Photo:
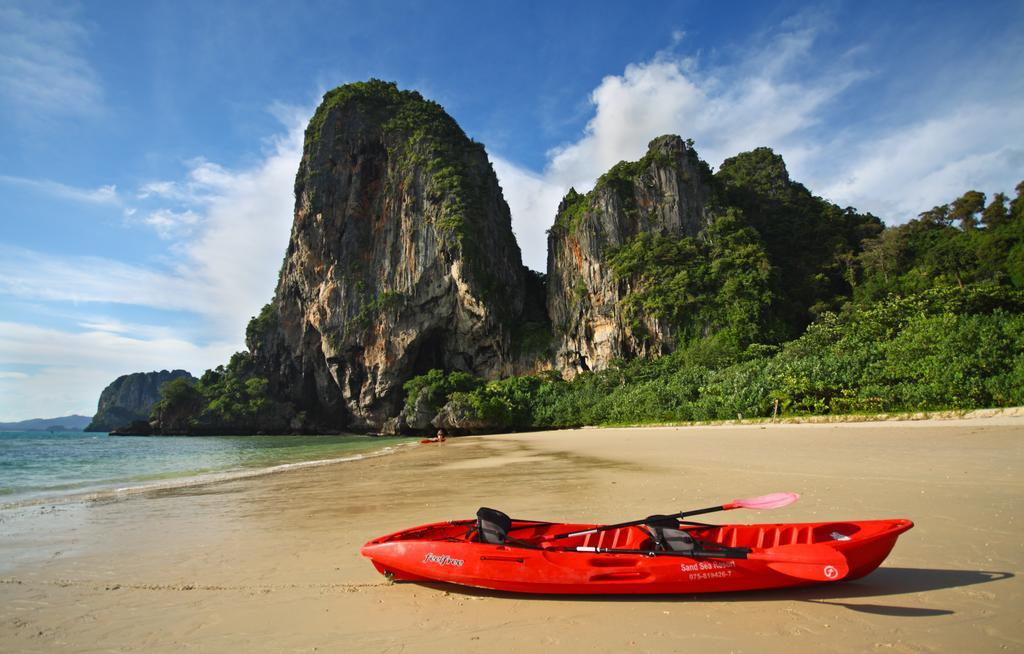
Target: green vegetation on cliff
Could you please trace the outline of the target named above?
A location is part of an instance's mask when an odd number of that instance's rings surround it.
[[[403,294],[393,291],[385,291],[361,306],[358,312],[343,328],[343,334],[348,334],[358,330],[364,330],[370,327],[375,319],[383,313],[391,310],[401,305],[404,300]]]
[[[563,200],[552,229],[565,229],[571,231],[575,231],[580,225],[585,218],[590,208],[590,194],[580,194],[574,188],[570,188]]]
[[[434,369],[422,375],[414,377],[405,383],[403,388],[406,394],[406,412],[415,412],[418,407],[434,415],[453,393],[471,391],[483,385],[483,380],[464,372],[456,371],[447,373],[438,369]]]
[[[625,314],[631,321],[634,332],[641,331],[643,318],[654,318],[668,322],[679,341],[685,342],[713,334],[742,346],[763,337],[769,331],[768,312],[771,300],[771,265],[756,233],[747,225],[738,211],[730,209],[711,223],[699,238],[677,237],[645,232],[610,254],[609,263],[616,277],[629,284],[630,290],[624,300]]]
[[[161,432],[165,434],[217,434],[287,432],[295,412],[291,405],[270,396],[268,380],[256,374],[251,354],[240,351],[232,356],[228,364],[206,371],[197,382],[183,377],[164,384],[161,390],[161,398],[153,407],[152,417],[159,421]]]
[[[856,279],[856,261],[866,240],[882,232],[882,222],[873,216],[842,208],[813,195],[803,186],[791,180],[782,157],[763,147],[727,159],[714,176],[687,141],[681,151],[689,160],[688,174],[697,174],[708,194],[703,217],[712,221],[695,236],[680,236],[652,226],[618,248],[604,253],[624,292],[623,302],[634,336],[642,337],[644,320],[657,319],[670,328],[670,345],[677,348],[692,339],[724,331],[723,337],[741,343],[764,342],[777,343],[797,337],[816,317],[839,309],[851,297]],[[596,212],[597,199],[611,193],[626,218],[638,214],[644,188],[653,184],[654,170],[679,169],[678,137],[664,136],[652,141],[646,155],[635,162],[621,161],[598,179],[592,192],[583,195],[571,189],[564,198],[552,230],[559,235],[575,233]]]
[[[276,327],[278,319],[276,304],[272,301],[263,306],[258,315],[251,318],[246,327],[246,345],[252,351],[260,341],[271,331]]]
[[[850,298],[855,280],[856,261],[864,240],[880,233],[884,227],[879,219],[869,214],[861,214],[851,208],[844,209],[813,195],[801,184],[791,181],[783,159],[768,148],[761,147],[725,160],[715,175],[716,192],[722,205],[739,209],[748,225],[759,235],[773,269],[770,285],[772,298],[770,311],[771,321],[777,331],[772,340],[789,340],[801,334],[808,324],[828,311],[837,311]]]
[[[424,168],[429,176],[427,193],[443,204],[438,226],[451,232],[459,243],[466,237],[467,213],[481,210],[480,199],[482,192],[468,168],[471,155],[482,151],[482,146],[472,141],[438,103],[425,99],[419,92],[399,90],[395,83],[373,79],[341,86],[327,92],[307,127],[305,135],[305,157],[311,161],[319,159],[326,134],[334,133],[335,129],[327,129],[327,121],[332,112],[345,112],[348,119],[364,129],[380,129],[390,156],[399,164],[399,183],[408,183],[407,175],[417,168]],[[313,173],[307,165],[306,175]]]

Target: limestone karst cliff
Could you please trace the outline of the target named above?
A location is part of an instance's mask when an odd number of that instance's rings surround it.
[[[163,370],[144,373],[134,373],[120,376],[103,390],[100,396],[96,414],[85,430],[91,432],[107,432],[137,421],[148,421],[152,407],[160,398],[160,388],[165,382],[184,377],[194,381],[191,374],[184,370]]]
[[[572,190],[563,200],[548,239],[548,274],[547,305],[556,336],[556,365],[568,373],[605,368],[613,359],[658,354],[672,343],[667,324],[655,316],[642,315],[627,319],[622,301],[630,289],[628,282],[617,276],[608,264],[608,255],[643,233],[677,237],[698,235],[710,221],[711,171],[689,144],[677,136],[662,136],[650,142],[647,154],[637,162],[621,162],[598,180],[593,190],[584,196]]]
[[[294,402],[311,423],[358,429],[380,429],[386,419],[397,415],[404,399],[402,384],[411,377],[435,368],[464,371],[490,378],[513,373],[516,347],[512,328],[521,318],[526,300],[525,270],[512,230],[509,210],[482,144],[472,141],[439,105],[389,83],[373,80],[340,87],[326,94],[307,129],[304,150],[295,184],[296,203],[292,233],[273,300],[248,329],[247,342],[261,372],[267,376],[275,393]]]
[[[661,356],[694,339],[718,338],[739,347],[755,342],[775,342],[795,338],[821,312],[838,309],[851,292],[852,263],[863,241],[881,230],[880,220],[814,197],[804,186],[791,180],[781,156],[764,147],[727,159],[715,175],[698,156],[691,143],[671,134],[651,140],[647,153],[637,162],[620,162],[600,178],[586,196],[571,190],[564,198],[549,234],[547,305],[555,336],[555,366],[568,375],[607,368],[614,360]]]

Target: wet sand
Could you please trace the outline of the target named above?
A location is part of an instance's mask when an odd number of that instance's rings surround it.
[[[235,651],[299,652],[626,651],[792,652],[807,649],[841,652],[1003,652],[1024,650],[1024,530],[1018,513],[1024,505],[1024,417],[908,422],[575,430],[456,439],[443,444],[407,448],[395,455],[195,487],[149,492],[117,500],[0,510],[0,652]],[[776,592],[625,598],[544,598],[386,582],[358,552],[360,545],[374,536],[430,521],[469,517],[483,504],[523,518],[583,521],[617,521],[782,490],[801,492],[803,500],[779,511],[726,513],[731,522],[802,521],[907,517],[918,526],[902,536],[883,568],[856,582]]]

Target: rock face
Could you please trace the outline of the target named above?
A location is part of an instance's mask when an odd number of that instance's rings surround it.
[[[163,370],[144,373],[133,373],[119,377],[102,391],[98,404],[97,412],[85,430],[91,432],[108,432],[138,421],[148,422],[152,407],[160,398],[160,387],[166,382],[183,377],[196,381],[186,370]]]
[[[458,399],[453,399],[445,404],[433,419],[430,425],[443,429],[452,434],[481,433],[500,429],[500,426],[484,418],[478,416],[476,412],[463,401]]]
[[[647,154],[638,162],[621,162],[599,179],[592,191],[583,196],[571,189],[562,202],[548,239],[548,262],[547,307],[555,334],[556,366],[568,375],[606,367],[613,359],[657,355],[674,345],[668,327],[659,320],[642,317],[640,325],[625,319],[621,300],[630,290],[627,283],[617,279],[607,261],[609,254],[642,233],[692,237],[700,233],[711,219],[712,178],[710,168],[700,160],[690,144],[677,136],[662,136],[650,142]]]
[[[307,416],[308,424],[378,430],[401,409],[403,382],[433,368],[467,371],[491,379],[517,370],[512,328],[523,314],[526,290],[520,251],[512,233],[510,213],[483,147],[469,139],[440,106],[386,82],[373,81],[342,86],[326,94],[306,131],[304,151],[295,184],[296,206],[291,236],[274,299],[250,325],[246,342],[277,396],[290,398]]]

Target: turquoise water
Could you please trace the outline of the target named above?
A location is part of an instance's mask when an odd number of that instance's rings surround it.
[[[347,457],[381,450],[412,440],[407,438],[382,438],[350,435],[338,436],[225,436],[203,437],[114,437],[103,434],[76,432],[0,432],[0,505],[36,499],[142,485],[163,480],[193,477],[197,475],[264,468],[284,464]]]

